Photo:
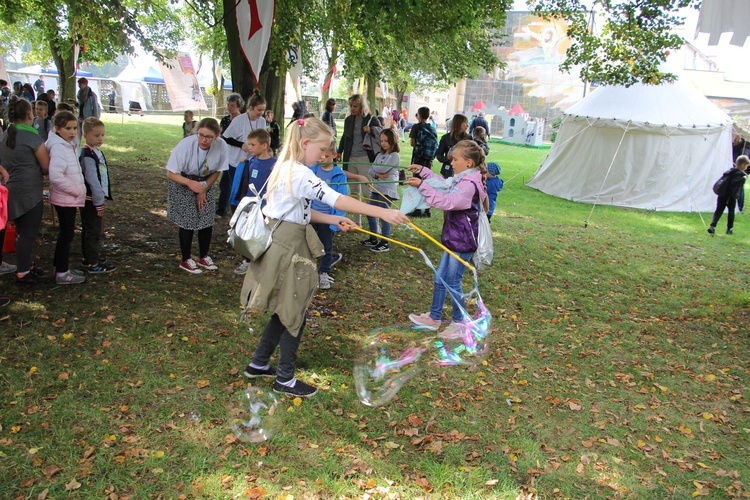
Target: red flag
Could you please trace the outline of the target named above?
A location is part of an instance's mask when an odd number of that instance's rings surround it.
[[[241,0],[237,6],[236,12],[241,48],[250,66],[256,86],[264,58],[267,51],[275,13],[276,0]]]
[[[322,92],[323,92],[327,91],[330,87],[332,83],[333,77],[336,73],[337,69],[335,64],[332,68],[331,71],[331,77],[326,81],[322,87]]]

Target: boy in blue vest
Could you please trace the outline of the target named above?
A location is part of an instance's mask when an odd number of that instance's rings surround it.
[[[105,126],[98,118],[90,117],[83,120],[83,136],[86,144],[81,148],[80,162],[83,171],[87,194],[85,205],[80,209],[82,225],[82,231],[81,235],[82,243],[83,263],[90,274],[109,273],[117,269],[101,258],[99,251],[106,200],[112,200],[110,186],[110,179],[106,162],[104,155],[99,149],[103,143],[105,135]]]

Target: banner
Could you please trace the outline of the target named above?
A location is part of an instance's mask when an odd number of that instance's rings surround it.
[[[12,83],[9,77],[1,57],[0,58],[0,79],[6,80],[8,82],[8,86],[12,89]]]
[[[331,74],[330,78],[326,81],[322,87],[322,92],[326,92],[330,87],[333,81],[334,76],[336,75],[337,69],[335,63],[331,69]]]
[[[257,87],[262,64],[267,51],[275,13],[275,0],[240,0],[236,8],[236,14],[241,48],[250,67]]]
[[[300,79],[302,67],[299,47],[289,47],[287,50],[290,77],[292,81],[296,96],[296,100],[300,100],[301,96]]]
[[[166,59],[160,62],[161,70],[170,104],[173,111],[199,110],[208,110],[207,106],[203,97],[193,64],[189,54],[185,52],[178,52],[176,58]]]

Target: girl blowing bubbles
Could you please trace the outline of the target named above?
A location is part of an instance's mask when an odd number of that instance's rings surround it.
[[[69,256],[74,233],[77,208],[85,206],[86,190],[84,178],[79,161],[78,121],[73,113],[66,111],[60,111],[55,116],[54,121],[55,133],[50,135],[46,144],[50,154],[49,174],[50,186],[50,200],[58,215],[59,227],[59,232],[54,255],[54,264],[56,272],[56,283],[62,285],[83,283],[86,279],[80,272],[69,268]]]
[[[441,239],[444,245],[465,261],[469,262],[477,248],[478,224],[477,225],[479,203],[485,203],[487,199],[486,189],[483,184],[483,175],[487,172],[484,152],[473,140],[463,140],[454,145],[451,164],[455,176],[445,180],[447,192],[435,189],[422,180],[437,176],[427,168],[417,165],[410,165],[410,170],[422,178],[409,178],[406,184],[418,188],[430,205],[444,211],[444,220]],[[410,314],[409,319],[416,325],[435,331],[440,327],[447,286],[452,290],[451,297],[453,304],[452,324],[441,335],[450,336],[456,328],[456,324],[463,319],[462,309],[465,308],[461,283],[465,266],[449,254],[444,251],[434,279],[434,287],[432,304],[429,312],[422,314]]]
[[[306,318],[307,308],[319,283],[316,259],[323,254],[323,248],[310,223],[334,224],[346,231],[357,226],[354,222],[342,216],[322,214],[310,209],[311,200],[318,200],[339,210],[378,217],[392,224],[406,223],[409,219],[399,211],[365,204],[335,191],[314,175],[309,168],[321,161],[332,139],[332,130],[317,118],[306,118],[293,121],[288,128],[285,143],[267,185],[267,203],[263,210],[272,228],[278,219],[283,220],[274,233],[271,246],[260,258],[250,264],[242,289],[241,301],[247,308],[271,312],[271,316],[263,331],[250,363],[243,372],[247,378],[274,377],[273,391],[304,397],[312,396],[317,392],[316,388],[295,378],[295,362]],[[270,366],[270,358],[278,345],[280,353],[277,369]]]

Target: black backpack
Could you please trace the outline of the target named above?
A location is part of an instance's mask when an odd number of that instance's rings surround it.
[[[730,183],[731,171],[724,173],[714,184],[712,189],[715,194],[719,196],[726,196],[728,188]]]

